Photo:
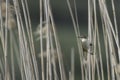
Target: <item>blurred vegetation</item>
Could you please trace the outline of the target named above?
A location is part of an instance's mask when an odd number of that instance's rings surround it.
[[[76,77],[79,79],[79,77],[77,77],[78,76],[80,75],[80,67],[79,63],[80,64],[78,55],[77,46],[76,42],[75,35],[73,27],[72,22],[68,8],[66,1],[67,0],[51,0],[51,5],[54,19],[56,24],[56,28],[58,32],[59,41],[60,41],[62,47],[62,51],[64,56],[65,62],[63,63],[67,64],[65,65],[66,69],[70,69],[70,66],[67,66],[70,65],[70,49],[73,47],[75,47],[75,54],[76,52],[75,57],[76,57],[75,60],[75,65],[76,75],[77,75]],[[78,17],[79,22],[80,26],[80,30],[82,35],[87,35],[88,16],[88,6],[87,1],[89,0],[76,0],[77,5]],[[40,0],[29,0],[29,6],[31,18],[34,25],[37,26],[38,23],[39,25],[39,5],[38,1]],[[120,15],[119,17],[120,12],[119,7],[120,9],[120,4],[119,6],[120,1],[119,0],[115,0],[115,4],[117,19],[118,23],[120,20]],[[111,3],[109,0],[107,0],[106,4],[108,5],[109,15],[110,13],[111,19],[113,18],[112,14]],[[98,21],[100,21],[100,16],[98,16]],[[72,5],[72,9],[74,10],[74,8],[73,4],[70,5]],[[97,8],[99,12],[99,7],[97,7]],[[73,0],[70,0],[71,2],[72,3]],[[104,70],[106,70],[105,67]],[[120,24],[119,22],[118,24]],[[119,28],[120,30],[120,27]]]
[[[66,1],[67,0],[50,0],[51,5],[55,21],[61,24],[67,24],[71,23],[71,19],[68,8]],[[87,20],[88,16],[87,14],[88,8],[87,4],[88,6],[87,1],[89,0],[76,0],[78,14],[79,24],[83,25],[87,25]],[[29,0],[29,6],[31,17],[34,22],[39,22],[39,0]],[[119,6],[120,1],[118,0],[113,1],[115,2],[115,6],[117,17],[119,23],[120,19],[120,15],[119,17],[120,12],[119,7],[120,9],[120,4]],[[108,5],[109,14],[112,15],[111,4],[112,3],[108,0],[107,0],[106,4]],[[72,4],[71,4],[74,11],[73,0],[70,0]],[[98,6],[97,9],[99,9]],[[112,19],[112,16],[111,17]]]
[[[80,72],[80,64],[78,54],[76,41],[75,34],[73,27],[72,22],[68,8],[66,1],[67,0],[51,0],[51,5],[54,19],[56,24],[56,28],[57,30],[60,43],[61,43],[64,61],[66,69],[70,69],[70,66],[67,65],[70,65],[70,50],[73,46],[75,49],[75,67],[77,78],[79,78]],[[80,30],[82,35],[87,35],[88,16],[88,6],[87,1],[89,0],[76,0],[77,5],[78,17],[79,22],[80,26]],[[39,0],[29,0],[29,4],[28,2],[30,13],[31,19],[33,27],[33,31],[34,31],[39,23]],[[119,6],[120,0],[115,0],[115,3],[117,18],[118,23],[120,20],[120,15],[119,17],[120,12],[119,7],[120,9],[120,4]],[[111,2],[109,2],[109,0],[106,1],[108,2],[106,2],[108,6],[109,14],[112,15],[111,7]],[[72,8],[74,11],[74,7],[72,3]],[[100,16],[98,16],[98,21],[100,18]],[[72,2],[74,0],[71,0],[71,4]],[[114,16],[111,16],[111,17],[112,18]],[[97,9],[99,9],[98,6]],[[119,22],[118,24],[120,24]],[[39,50],[39,47],[38,48]]]

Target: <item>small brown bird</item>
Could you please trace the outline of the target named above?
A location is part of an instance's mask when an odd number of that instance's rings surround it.
[[[88,42],[88,38],[85,36],[80,36],[79,38],[81,39],[83,51],[83,55],[87,61],[88,49],[93,46],[92,44]],[[93,54],[92,49],[90,53],[92,56]]]
[[[79,38],[81,39],[83,51],[83,56],[86,62],[87,58],[88,48],[88,40],[86,36],[80,36]]]
[[[87,52],[88,50],[88,45],[89,47],[88,43],[89,45],[88,40],[86,36],[81,36],[80,38],[82,42],[82,47],[84,52]]]

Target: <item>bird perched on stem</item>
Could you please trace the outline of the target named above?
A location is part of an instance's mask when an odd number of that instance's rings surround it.
[[[80,38],[82,43],[83,53],[84,53],[83,56],[87,59],[88,50],[89,48],[93,49],[91,48],[93,45],[93,44],[88,42],[88,38],[85,36],[81,36],[77,38]],[[93,55],[93,54],[92,50],[91,50],[90,54]]]

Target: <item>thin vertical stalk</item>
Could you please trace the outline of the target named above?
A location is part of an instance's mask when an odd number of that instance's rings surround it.
[[[75,56],[74,48],[72,48],[71,51],[71,80],[75,80],[74,75],[75,75],[74,72],[74,64],[75,66],[74,61],[74,54]]]
[[[43,28],[42,29],[43,20],[43,16],[42,18],[43,14],[43,9],[42,8],[43,4],[43,0],[38,1],[40,2],[40,45],[41,57],[41,64],[42,76],[42,80],[45,80],[44,76],[45,78],[44,73],[45,75],[44,69],[44,65],[43,52],[43,38],[42,34],[43,30],[42,32]]]
[[[54,53],[53,41],[52,36],[52,32],[50,32],[50,40],[51,52],[52,57],[51,62],[53,65],[54,78],[54,80],[60,80],[58,78],[56,65],[56,61],[58,59],[58,56],[56,60],[56,57],[55,55],[58,53]]]
[[[80,57],[81,71],[82,76],[82,80],[86,80],[84,78],[84,73],[83,69],[84,71],[83,66],[83,59],[82,61],[83,57],[82,59],[83,53],[83,52],[81,44],[81,39],[80,41],[78,37],[80,36],[80,32],[79,34],[77,29],[75,20],[73,14],[71,7],[70,2],[71,1],[67,0],[67,4],[69,9],[72,20],[74,28],[75,34],[76,35],[78,48]]]
[[[10,30],[10,46],[11,50],[10,48],[11,52],[11,64],[12,76],[12,80],[15,80],[15,73],[14,60],[13,47],[13,42],[12,38],[13,40],[12,30]]]
[[[61,80],[66,80],[65,69],[64,69],[62,56],[61,47],[59,43],[56,31],[54,22],[52,14],[50,7],[49,5],[49,10],[48,8],[49,12],[50,18],[52,26],[53,33],[55,41],[55,42],[57,53],[59,64],[60,72]]]
[[[7,49],[8,41],[7,43],[8,32],[6,27],[5,32],[5,44],[4,42],[5,47],[4,45],[5,49],[4,57],[5,63],[5,80],[8,80],[8,69],[7,56]],[[6,25],[8,28],[8,0],[6,0],[6,19],[5,17],[6,21]]]
[[[91,60],[90,62],[91,58],[90,56],[91,50],[89,43],[90,44],[92,44],[92,11],[93,13],[92,9],[93,9],[91,0],[88,0],[88,56],[87,55],[88,61],[88,79],[91,80]]]
[[[111,0],[112,5],[112,9],[113,15],[114,23],[116,34],[116,39],[118,43],[119,46],[119,38],[118,27],[117,23],[116,14],[114,2],[114,0]],[[120,49],[119,51],[120,47],[118,47],[118,51],[119,61],[120,63]]]
[[[36,80],[39,80],[39,75],[37,62],[35,54],[35,48],[33,40],[32,31],[32,27],[31,22],[30,15],[28,7],[28,6],[27,2],[28,4],[27,0],[25,0],[26,8],[26,10],[28,17],[29,30],[30,36],[30,41],[31,45],[30,43],[31,48],[31,52],[34,53],[30,55],[32,55],[33,64],[35,72]]]
[[[49,40],[49,16],[48,9],[49,1],[48,0],[44,0],[44,4],[45,14],[45,18],[47,30],[46,31],[46,47],[47,55],[47,59],[46,72],[46,80],[50,79],[49,78],[49,61],[50,51],[50,47],[49,43],[50,45]]]

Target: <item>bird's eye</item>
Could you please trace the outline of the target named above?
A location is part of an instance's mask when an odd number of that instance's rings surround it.
[[[90,46],[92,46],[92,43],[90,43]]]

